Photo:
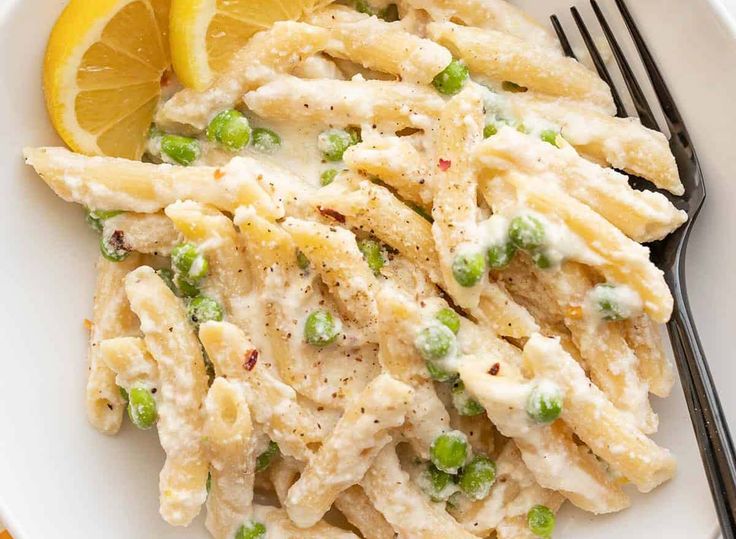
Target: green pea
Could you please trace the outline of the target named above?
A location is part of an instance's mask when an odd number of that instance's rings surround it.
[[[200,145],[196,139],[188,137],[168,134],[161,137],[161,152],[176,163],[180,165],[188,166],[195,162],[200,156],[201,152]]]
[[[516,216],[511,222],[509,229],[509,237],[511,242],[519,249],[530,251],[535,251],[543,247],[546,237],[544,226],[540,220],[531,215]]]
[[[378,16],[382,19],[387,22],[395,22],[401,19],[400,18],[397,4],[390,4],[379,12]]]
[[[371,5],[365,0],[355,0],[355,8],[358,12],[374,16],[375,12]]]
[[[498,128],[496,124],[494,123],[487,123],[484,128],[483,135],[485,139],[489,138],[497,134],[498,132]]]
[[[330,311],[323,309],[319,309],[310,313],[306,320],[304,330],[304,337],[306,342],[317,347],[325,347],[335,342],[341,330],[341,324],[339,319],[335,319]]]
[[[420,331],[415,341],[415,345],[422,358],[428,361],[435,361],[443,359],[449,355],[453,348],[456,340],[453,332],[445,325],[436,323],[426,327]]]
[[[453,480],[453,476],[436,468],[433,464],[429,463],[424,471],[423,471],[419,482],[422,489],[430,498],[434,502],[442,502],[447,500],[457,491],[457,487]]]
[[[174,272],[167,268],[164,268],[156,270],[156,274],[162,279],[169,288],[173,292],[178,295],[178,291],[176,286],[174,283],[174,279],[175,277]]]
[[[455,334],[459,333],[461,322],[460,317],[455,310],[448,307],[446,307],[437,312],[435,318],[441,323],[448,328]]]
[[[235,535],[235,539],[264,539],[266,536],[267,529],[262,523],[252,520],[240,526]]]
[[[456,256],[453,262],[452,267],[453,276],[459,285],[466,288],[474,286],[481,280],[486,270],[485,257],[481,252],[468,252]]]
[[[544,539],[549,539],[552,535],[554,531],[556,523],[556,519],[554,513],[547,507],[543,505],[536,505],[531,508],[527,514],[527,523],[530,530],[534,535]]]
[[[593,292],[597,303],[597,307],[604,320],[611,321],[620,321],[626,318],[616,297],[615,286],[607,283],[596,285]]]
[[[453,385],[451,392],[453,404],[456,409],[461,416],[476,416],[485,412],[485,410],[481,404],[470,396],[466,390],[463,381],[457,380]]]
[[[193,298],[199,295],[200,291],[197,285],[192,283],[186,278],[179,274],[175,274],[174,277],[173,282],[181,297]]]
[[[335,179],[339,172],[337,169],[328,169],[323,171],[320,177],[320,185],[324,187],[332,183]]]
[[[502,89],[505,91],[515,93],[520,93],[527,92],[528,88],[525,87],[510,81],[504,81],[502,84]]]
[[[436,381],[441,382],[450,382],[456,379],[458,375],[457,373],[446,369],[446,368],[437,362],[429,360],[430,361],[426,361],[426,365],[431,378]]]
[[[128,414],[133,424],[140,429],[145,430],[149,429],[153,426],[157,419],[157,406],[151,391],[142,386],[136,385],[129,389]]]
[[[221,112],[213,118],[206,131],[206,135],[209,140],[218,142],[229,150],[235,152],[240,151],[250,143],[253,132],[247,118],[237,110],[230,109]]]
[[[440,470],[450,474],[456,474],[461,467],[465,465],[468,457],[468,444],[466,435],[460,431],[454,430],[439,435],[432,443],[430,447],[430,457],[433,464]]]
[[[355,130],[330,129],[321,133],[318,138],[318,147],[327,161],[334,162],[341,161],[346,150],[350,147],[358,143],[360,139]]]
[[[527,402],[527,412],[530,418],[536,422],[545,424],[553,422],[561,415],[563,408],[563,396],[561,391],[555,384],[548,382],[544,382],[534,386],[529,395]]]
[[[310,265],[310,261],[306,256],[301,250],[297,249],[296,252],[296,257],[297,265],[301,271],[305,271],[309,269]]]
[[[380,243],[372,239],[362,239],[357,242],[358,247],[371,270],[377,275],[379,275],[386,262]]]
[[[270,441],[268,446],[266,450],[260,454],[257,458],[256,465],[256,472],[260,472],[268,468],[279,453],[279,448],[276,442]]]
[[[175,272],[186,280],[195,285],[205,278],[208,272],[209,268],[208,262],[205,256],[199,252],[198,248],[192,243],[178,244],[172,251],[171,256],[172,267]]]
[[[129,396],[127,390],[121,386],[118,386],[118,390],[120,395],[123,400],[127,402],[129,400]]]
[[[491,246],[488,250],[486,256],[488,266],[490,269],[497,270],[504,268],[509,265],[516,253],[517,249],[516,245],[509,240],[505,243]]]
[[[203,295],[199,295],[190,301],[188,308],[188,314],[190,319],[195,325],[199,325],[209,321],[222,321],[224,316],[223,308],[215,299]]]
[[[546,142],[558,148],[561,146],[559,138],[560,138],[560,134],[556,131],[552,130],[545,130],[540,133],[540,137],[542,141]]]
[[[532,253],[532,260],[538,268],[543,269],[549,269],[553,267],[554,263],[552,259],[546,251],[540,250]]]
[[[115,230],[110,235],[103,234],[100,238],[99,245],[102,256],[106,259],[113,262],[119,262],[123,260],[129,255],[131,250],[126,241],[123,231],[119,230]]]
[[[271,154],[277,151],[281,145],[281,139],[279,135],[273,131],[265,128],[257,128],[253,130],[253,142],[255,149],[261,152]]]
[[[466,65],[462,62],[454,59],[445,69],[435,76],[433,80],[433,84],[437,91],[446,95],[454,95],[460,92],[469,76],[469,71]]]
[[[477,500],[481,500],[487,497],[491,487],[494,483],[496,479],[496,466],[494,462],[483,456],[476,456],[461,470],[458,483],[464,494],[473,499]]]
[[[110,211],[98,210],[93,210],[87,209],[86,214],[86,221],[93,229],[99,233],[101,233],[103,229],[104,221],[122,213],[121,211],[115,210]]]

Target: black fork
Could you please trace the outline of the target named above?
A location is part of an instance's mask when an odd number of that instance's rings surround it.
[[[665,193],[677,207],[686,211],[689,218],[685,225],[665,239],[650,245],[653,261],[663,270],[674,297],[674,312],[667,327],[689,411],[720,523],[724,539],[736,539],[736,458],[730,433],[692,316],[687,295],[685,273],[685,257],[689,236],[706,197],[704,179],[693,144],[672,96],[640,32],[623,0],[614,0],[631,35],[663,111],[665,120],[671,135],[670,146],[676,160],[685,190],[684,196],[678,197]],[[642,124],[652,129],[661,130],[654,114],[620,46],[596,0],[591,0],[591,5],[615,58]],[[599,74],[610,86],[613,94],[618,116],[625,117],[627,113],[603,60],[578,10],[573,7],[571,12]],[[552,23],[567,56],[575,57],[569,41],[557,17],[552,15]],[[632,178],[632,184],[638,188],[651,185],[639,178]]]

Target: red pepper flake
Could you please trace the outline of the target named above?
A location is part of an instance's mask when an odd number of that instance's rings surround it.
[[[246,353],[244,359],[243,366],[247,371],[251,371],[255,368],[259,355],[258,349],[252,349]]]
[[[448,170],[451,167],[452,163],[450,160],[446,160],[441,158],[440,157],[438,165],[440,169],[444,172]]]
[[[343,225],[346,221],[346,217],[342,214],[333,209],[318,207],[318,211],[323,215],[334,219]]]
[[[216,168],[214,172],[214,179],[217,180],[218,180],[225,176],[225,173],[220,168]]]
[[[128,244],[123,230],[115,230],[111,235],[108,241],[110,248],[114,251],[124,251],[129,252],[133,250]]]
[[[489,369],[488,373],[493,376],[495,376],[499,373],[500,369],[500,363],[497,362]]]

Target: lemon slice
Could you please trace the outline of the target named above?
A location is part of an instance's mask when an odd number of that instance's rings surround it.
[[[172,0],[170,24],[172,56],[173,67],[179,79],[185,86],[199,90],[205,89],[212,82],[215,73],[225,70],[233,54],[242,47],[254,33],[271,27],[273,23],[282,20],[296,20],[323,4],[329,4],[332,0]]]
[[[44,66],[44,88],[47,106],[52,123],[61,137],[73,150],[88,154],[99,154],[137,159],[142,155],[145,139],[161,92],[161,79],[170,63],[166,32],[170,0],[71,0],[55,24],[48,42]]]

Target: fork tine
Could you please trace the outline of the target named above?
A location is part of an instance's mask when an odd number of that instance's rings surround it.
[[[603,14],[596,0],[591,0],[591,5],[604,33],[613,53],[615,59],[621,71],[639,117],[642,124],[646,127],[656,130],[660,130],[655,117],[637,80],[621,48]]]
[[[589,52],[599,75],[609,86],[613,97],[617,112],[617,116],[622,117],[628,116],[627,112],[605,64],[605,63],[584,22],[577,9],[572,6],[571,12],[578,28],[583,38],[585,45]]]
[[[636,46],[664,113],[665,119],[672,134],[682,132],[686,132],[682,118],[669,90],[655,62],[653,57],[632,17],[630,12],[623,0],[616,0],[616,4],[623,18],[627,28]]]
[[[557,16],[553,14],[550,18],[554,29],[556,33],[564,53],[568,57],[578,60],[565,33],[563,28]]]

